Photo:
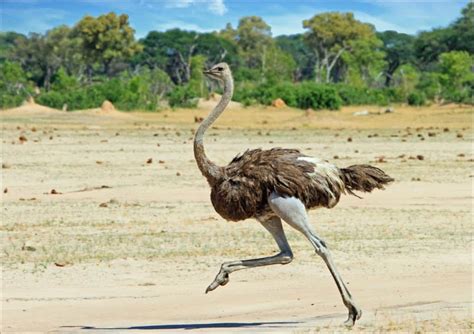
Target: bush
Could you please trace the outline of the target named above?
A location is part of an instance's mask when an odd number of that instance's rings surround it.
[[[283,99],[288,106],[304,109],[312,108],[313,109],[329,109],[334,110],[340,108],[342,102],[335,89],[328,85],[321,85],[311,82],[306,82],[299,84],[295,84],[287,82],[273,85],[269,84],[264,84],[259,86],[249,85],[244,85],[236,89],[235,100],[246,105],[258,103],[265,105],[271,105],[272,101],[278,98]]]
[[[362,105],[366,104],[387,105],[391,103],[404,101],[403,92],[397,89],[391,88],[380,88],[376,89],[374,88],[358,87],[344,84],[336,84],[334,86],[342,100],[343,105]]]
[[[31,83],[28,80],[26,74],[18,63],[8,62],[8,61],[0,65],[0,107],[4,108],[9,107],[14,107],[20,105],[27,97],[31,95],[33,91]]]
[[[421,106],[425,104],[426,103],[426,99],[425,95],[421,92],[413,92],[408,95],[407,100],[408,104],[412,106]]]
[[[306,109],[311,108],[316,110],[319,109],[325,109],[336,110],[340,108],[342,101],[337,92],[333,87],[326,85],[318,85],[314,83],[310,82],[305,82],[297,86],[297,107],[302,109]]]
[[[197,107],[198,100],[200,95],[193,89],[189,86],[177,86],[168,96],[168,101],[169,105],[173,108],[177,107],[188,108],[193,108]]]
[[[66,74],[60,72],[52,87],[54,89],[40,95],[37,100],[40,103],[53,108],[62,108],[64,104],[67,104],[69,110],[96,108],[100,106],[104,100],[108,100],[114,104],[118,109],[127,111],[140,109],[153,111],[157,109],[161,99],[170,89],[172,85],[168,76],[162,70],[144,70],[137,75],[131,76],[126,74],[116,78],[88,86],[70,89],[74,84]]]
[[[67,103],[68,99],[68,94],[66,93],[60,93],[55,91],[51,91],[49,92],[40,94],[37,98],[36,101],[40,104],[53,108],[60,109],[64,106],[63,105]]]

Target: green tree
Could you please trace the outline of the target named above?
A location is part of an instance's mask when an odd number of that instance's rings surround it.
[[[397,86],[400,92],[404,99],[408,97],[410,93],[414,91],[418,85],[420,81],[420,73],[417,68],[413,65],[409,64],[405,64],[398,67],[393,76],[392,80],[394,85]]]
[[[276,37],[275,39],[277,46],[285,52],[291,55],[295,63],[296,69],[295,67],[294,80],[299,81],[312,78],[313,74],[314,61],[314,57],[311,51],[307,45],[304,41],[304,34],[296,34],[294,35],[286,36],[284,35]]]
[[[78,54],[77,40],[70,37],[70,28],[66,26],[59,26],[50,30],[43,35],[34,33],[30,34],[26,39],[16,39],[15,46],[12,51],[10,57],[14,61],[18,61],[34,82],[39,86],[49,91],[52,79],[60,67],[79,70],[80,68],[80,57]],[[76,76],[79,73],[75,72]]]
[[[452,28],[438,28],[430,31],[421,32],[417,37],[414,43],[416,61],[419,67],[425,70],[434,70],[439,56],[442,53],[453,50],[454,32]]]
[[[268,52],[269,48],[273,46],[273,41],[271,35],[271,27],[261,18],[257,16],[248,16],[240,19],[237,29],[236,42],[240,49],[242,57],[245,59],[246,65],[252,68],[259,68],[263,73],[265,70],[265,65],[266,53]]]
[[[470,53],[470,54],[474,54],[474,2],[470,1],[462,10],[461,17],[452,24],[452,28],[454,32],[454,48],[457,50],[466,51]]]
[[[233,66],[237,66],[239,62],[237,48],[232,42],[215,34],[206,33],[202,34],[178,29],[174,29],[164,32],[151,31],[141,42],[143,46],[143,51],[138,54],[133,61],[137,64],[145,65],[151,68],[160,68],[166,71],[175,84],[179,85],[187,83],[191,80],[192,63],[192,57],[198,55],[203,55],[206,59],[206,66],[222,61],[226,61]]]
[[[2,63],[8,60],[16,44],[19,39],[25,40],[27,38],[25,35],[14,32],[0,32],[0,63]]]
[[[97,63],[101,65],[104,73],[109,76],[111,75],[111,65],[118,62],[127,61],[137,52],[141,50],[141,45],[136,42],[134,36],[134,29],[130,27],[127,14],[117,16],[114,12],[109,13],[95,18],[91,16],[86,16],[79,21],[73,28],[73,35],[80,38],[83,55],[85,61],[87,65],[87,74],[90,80],[92,74],[93,64]]]
[[[265,54],[264,62],[265,64],[264,69],[263,76],[267,81],[274,82],[289,81],[293,80],[293,76],[296,68],[296,64],[295,61],[291,55],[285,52],[276,46],[271,46]]]
[[[193,91],[198,92],[199,96],[204,97],[202,96],[207,96],[207,89],[205,85],[204,76],[202,69],[205,67],[206,59],[203,55],[197,55],[192,57],[191,62],[191,76],[189,84],[190,87]]]
[[[6,61],[0,65],[0,107],[10,107],[19,105],[25,98],[31,94],[32,88],[28,81],[27,76],[20,65],[17,63]]]
[[[352,13],[330,12],[316,15],[310,19],[303,21],[303,27],[309,30],[305,33],[305,40],[308,45],[313,51],[315,58],[315,76],[317,82],[331,82],[332,71],[342,55],[346,52],[352,52],[355,40],[372,38],[375,33],[373,26],[361,22],[355,19]]]
[[[390,30],[376,34],[378,38],[383,41],[383,50],[386,55],[385,82],[385,86],[388,87],[391,85],[392,78],[398,67],[404,64],[412,63],[415,61],[414,52],[414,37],[410,35]]]
[[[439,58],[439,64],[438,66],[440,74],[439,78],[443,91],[443,95],[450,100],[457,102],[462,102],[472,98],[473,94],[472,87],[474,87],[474,74],[472,70],[474,65],[473,56],[465,51],[452,51],[450,52],[441,54]]]
[[[376,86],[383,73],[386,64],[384,51],[382,51],[383,42],[374,35],[372,36],[355,40],[351,44],[351,52],[342,53],[341,60],[347,67],[346,81],[350,84],[357,86]]]
[[[77,79],[77,77],[69,75],[67,73],[65,69],[61,67],[57,72],[53,78],[53,83],[52,81],[51,89],[55,91],[64,93],[72,91],[79,89],[79,83]]]

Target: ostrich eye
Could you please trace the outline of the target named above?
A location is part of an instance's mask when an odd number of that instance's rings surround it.
[[[219,71],[223,71],[223,67],[217,67],[218,72]]]

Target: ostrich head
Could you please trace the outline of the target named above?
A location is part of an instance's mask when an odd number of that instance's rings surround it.
[[[223,62],[215,65],[208,70],[204,70],[203,73],[208,77],[212,79],[217,80],[221,82],[225,82],[227,78],[228,79],[232,77],[232,76],[230,68],[227,63]]]

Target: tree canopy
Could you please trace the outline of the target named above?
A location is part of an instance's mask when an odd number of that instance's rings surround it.
[[[231,65],[237,86],[235,98],[245,103],[269,103],[271,97],[286,96],[288,105],[305,106],[310,98],[316,107],[326,105],[312,99],[330,94],[331,100],[346,103],[389,103],[393,101],[421,104],[426,99],[438,101],[472,102],[474,83],[473,73],[474,37],[474,3],[469,3],[462,10],[459,17],[449,25],[411,35],[390,30],[377,32],[372,25],[356,19],[352,13],[329,12],[316,14],[303,21],[304,33],[287,36],[272,37],[272,27],[259,16],[242,17],[235,28],[229,23],[219,31],[205,32],[188,31],[177,28],[164,31],[151,31],[143,38],[137,41],[126,14],[109,13],[95,17],[86,15],[73,26],[57,26],[43,34],[32,33],[27,36],[14,32],[0,32],[0,69],[3,73],[1,99],[1,105],[15,104],[29,94],[36,94],[45,103],[60,107],[69,99],[77,102],[69,105],[88,106],[106,98],[128,109],[138,107],[150,110],[158,107],[166,99],[173,105],[194,106],[197,97],[207,96],[209,89],[216,89],[215,85],[205,81],[201,70],[223,60]]]

